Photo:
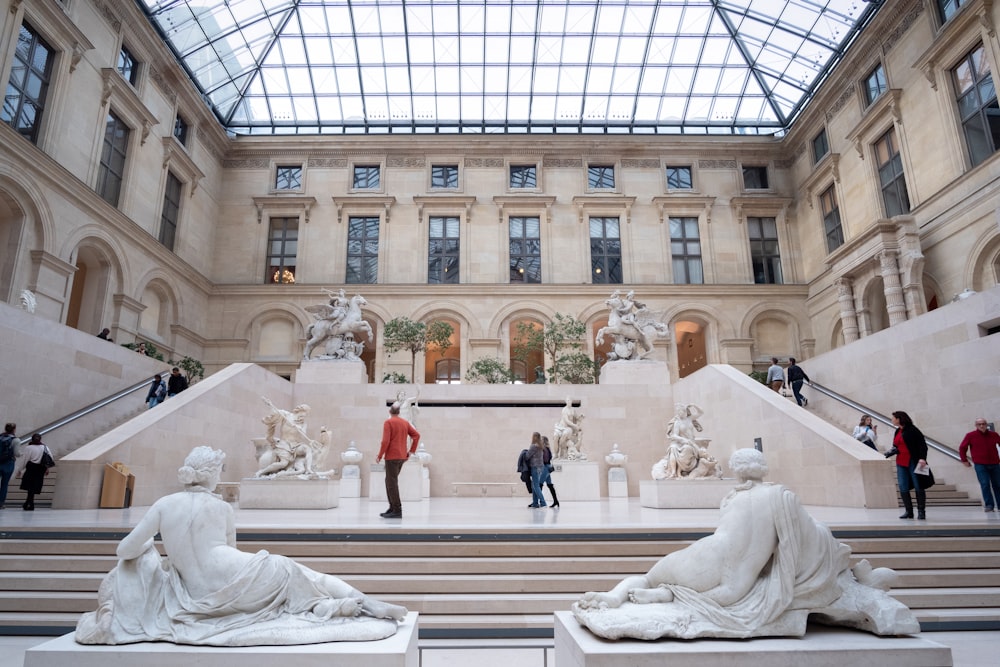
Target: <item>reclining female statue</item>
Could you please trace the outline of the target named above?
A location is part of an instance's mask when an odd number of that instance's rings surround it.
[[[177,473],[186,490],[158,499],[116,549],[120,563],[106,576],[99,590],[98,610],[83,615],[74,634],[77,642],[87,644],[121,644],[148,641],[165,641],[183,644],[226,646],[280,645],[383,639],[394,634],[407,609],[369,598],[340,579],[307,568],[286,557],[262,551],[253,554],[236,549],[233,509],[212,491],[219,482],[225,452],[203,446],[193,449]],[[155,534],[160,533],[166,557],[162,559],[152,543]]]
[[[716,532],[662,558],[645,575],[628,577],[608,592],[588,592],[572,608],[577,619],[597,635],[611,639],[626,637],[645,639],[714,637],[803,636],[809,616],[826,623],[860,628],[883,636],[919,632],[919,625],[909,609],[889,596],[886,591],[896,578],[893,571],[884,567],[873,570],[867,560],[850,567],[850,548],[836,540],[828,529],[808,515],[793,492],[782,486],[761,482],[768,469],[763,454],[753,449],[741,449],[733,454],[728,465],[741,482],[722,502],[719,526]]]

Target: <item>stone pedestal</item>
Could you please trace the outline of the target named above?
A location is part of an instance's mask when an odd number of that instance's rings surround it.
[[[244,509],[330,509],[338,506],[340,495],[340,484],[338,480],[328,479],[305,480],[293,478],[268,479],[246,478],[241,481],[239,493],[239,508]]]
[[[643,360],[641,361],[615,361],[606,363],[601,369],[599,381],[601,385],[669,385],[671,380],[668,365],[663,361]]]
[[[640,482],[640,504],[644,507],[662,509],[719,509],[722,499],[739,483],[734,479],[689,479],[645,480]]]
[[[294,380],[296,384],[367,384],[368,380],[367,372],[364,363],[360,361],[322,360],[303,360],[295,374]]]
[[[411,611],[393,636],[380,641],[339,642],[319,644],[222,648],[181,645],[162,642],[150,642],[113,646],[80,645],[75,642],[71,633],[28,649],[24,657],[24,667],[107,667],[111,665],[141,665],[145,667],[190,667],[194,665],[210,665],[214,667],[273,667],[277,664],[293,665],[297,667],[354,667],[359,664],[368,667],[419,667],[419,655],[417,643],[418,613]]]
[[[345,465],[342,470],[340,482],[340,498],[356,498],[361,497],[361,479],[360,466],[356,465]]]
[[[666,639],[658,641],[623,640],[611,641],[597,637],[581,626],[569,611],[556,611],[555,615],[554,650],[555,664],[564,667],[700,667],[706,665],[738,665],[742,667],[815,667],[833,665],[850,665],[854,667],[880,667],[949,666],[953,664],[950,648],[916,636],[880,637],[861,631],[811,625],[803,638],[757,638],[749,640],[715,640],[703,639],[688,641]]]
[[[415,461],[408,461],[402,468],[398,479],[401,502],[412,502],[421,501],[423,497],[422,488],[422,467]],[[369,488],[368,493],[370,501],[387,501],[385,489],[385,473],[384,464],[372,464],[369,479]]]
[[[608,470],[608,498],[628,497],[628,488],[627,471],[622,467],[613,467]]]
[[[589,501],[600,500],[600,494],[599,463],[590,461],[574,461],[554,460],[555,471],[550,474],[561,503],[567,501]]]

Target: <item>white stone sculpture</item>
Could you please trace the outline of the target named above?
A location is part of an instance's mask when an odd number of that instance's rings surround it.
[[[741,483],[723,500],[717,532],[663,558],[644,575],[628,577],[607,593],[590,592],[572,606],[575,617],[595,634],[608,639],[633,638],[650,640],[666,637],[688,639],[704,637],[737,638],[804,635],[808,616],[829,624],[849,626],[885,636],[919,632],[919,624],[909,609],[886,593],[897,576],[888,568],[873,569],[866,560],[850,568],[850,547],[838,542],[827,528],[807,514],[794,493],[780,485],[761,482],[768,470],[763,454],[753,449],[735,451],[728,464]]]
[[[609,454],[605,456],[605,460],[609,467],[619,467],[625,465],[627,462],[627,455],[621,452],[617,443],[614,443],[612,450]]]
[[[696,419],[704,414],[701,408],[693,404],[676,403],[675,408],[675,416],[668,423],[666,432],[667,442],[667,454],[653,465],[651,473],[654,480],[671,479],[689,479],[722,478],[722,466],[707,450],[710,439],[697,437],[696,433],[702,431],[702,427]]]
[[[341,641],[379,640],[394,634],[407,609],[370,598],[335,576],[316,572],[290,559],[263,551],[253,554],[236,549],[233,508],[212,492],[219,481],[225,453],[203,446],[194,448],[177,474],[186,490],[158,499],[117,547],[118,563],[100,585],[97,610],[81,616],[74,639],[81,644],[123,644],[148,641],[164,641],[182,644],[221,646],[287,645]],[[154,536],[159,532],[166,557],[161,557],[154,546]]]
[[[630,291],[623,297],[616,289],[605,303],[609,308],[608,325],[599,330],[595,338],[597,345],[603,345],[605,335],[611,335],[613,339],[612,349],[607,355],[608,361],[625,360],[640,360],[652,353],[654,339],[669,336],[669,327],[656,319],[647,306],[634,300],[634,291]]]
[[[340,454],[340,458],[344,465],[353,465],[355,466],[361,463],[364,457],[364,453],[357,449],[355,442],[352,440],[345,451]]]
[[[399,404],[400,408],[400,417],[416,427],[418,418],[420,413],[420,407],[418,403],[419,395],[420,391],[418,386],[416,386],[414,395],[407,398],[405,389],[401,389],[397,394],[395,402]]]
[[[361,308],[368,303],[360,294],[347,299],[344,289],[340,289],[337,293],[324,290],[330,297],[329,303],[305,307],[307,311],[317,320],[308,326],[306,333],[307,338],[303,359],[308,360],[316,347],[321,343],[325,343],[324,353],[318,358],[351,361],[359,361],[364,348],[364,342],[355,340],[354,334],[365,332],[370,343],[373,339],[372,327],[363,319]]]
[[[279,409],[266,397],[261,398],[272,411],[261,420],[267,427],[266,437],[253,439],[259,468],[253,477],[273,478],[291,476],[297,476],[303,479],[327,478],[335,474],[335,470],[325,470],[324,466],[329,451],[331,433],[325,426],[321,428],[318,441],[311,439],[307,433],[306,417],[310,411],[310,406],[301,403],[290,411]]]
[[[34,293],[31,290],[25,289],[20,293],[19,300],[19,308],[30,314],[35,312],[37,304],[37,299]]]
[[[572,406],[572,397],[566,397],[565,405],[562,409],[560,421],[555,424],[552,438],[555,449],[552,459],[570,461],[585,461],[588,457],[582,452],[583,442],[583,433],[582,428],[584,416]]]
[[[424,467],[428,466],[433,459],[433,455],[426,449],[424,441],[421,441],[416,452],[415,452],[413,456],[420,465]]]

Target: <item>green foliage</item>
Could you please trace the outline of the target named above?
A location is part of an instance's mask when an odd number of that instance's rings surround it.
[[[183,371],[187,378],[189,383],[192,384],[204,377],[204,367],[200,361],[189,356],[184,356],[181,360],[177,361],[171,360],[166,362],[177,367]]]
[[[579,384],[595,384],[599,376],[600,365],[592,359],[583,351],[576,351],[560,356],[550,372],[553,376],[558,376],[560,383]]]
[[[416,354],[431,347],[439,349],[442,353],[450,347],[450,339],[455,329],[445,321],[436,321],[428,325],[422,322],[416,322],[404,317],[397,317],[386,323],[383,334],[385,350],[390,353],[402,350],[408,350],[411,354],[411,378],[415,373],[415,362]]]
[[[380,382],[390,384],[406,384],[410,382],[404,374],[396,372],[385,372]]]
[[[153,343],[146,341],[139,341],[145,343],[145,355],[160,361],[164,361],[164,356]],[[138,349],[139,342],[133,343],[123,343],[122,346],[134,351]]]
[[[551,321],[542,328],[537,328],[526,322],[519,322],[512,346],[512,354],[516,359],[527,361],[531,354],[541,350],[547,359],[553,360],[553,365],[546,370],[548,383],[594,384],[596,378],[595,363],[582,350],[583,346],[582,342],[587,332],[586,325],[572,316],[556,313]]]
[[[479,358],[470,365],[465,376],[465,381],[471,383],[502,384],[508,384],[514,382],[514,373],[504,364],[499,359],[484,357],[486,358]]]
[[[759,371],[754,370],[756,371],[751,371],[748,375],[753,379],[761,383],[766,385],[767,372]]]

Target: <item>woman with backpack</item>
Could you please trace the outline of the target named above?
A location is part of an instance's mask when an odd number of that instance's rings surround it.
[[[25,462],[23,468],[18,474],[21,479],[20,488],[28,493],[22,508],[26,511],[34,511],[34,496],[42,491],[45,476],[48,474],[49,465],[52,461],[52,454],[46,445],[42,442],[40,434],[36,433],[31,436],[30,442],[23,449]]]
[[[14,473],[16,459],[19,454],[19,450],[20,440],[15,436],[16,424],[12,423],[7,423],[4,428],[4,432],[0,437],[0,509],[2,509],[6,500],[9,482]]]

